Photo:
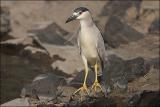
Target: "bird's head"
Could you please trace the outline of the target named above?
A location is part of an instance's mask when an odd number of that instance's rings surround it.
[[[89,9],[88,9],[84,7],[78,7],[80,8],[76,8],[73,12],[71,16],[66,20],[66,23],[70,22],[77,19],[80,20],[90,17],[90,13]]]

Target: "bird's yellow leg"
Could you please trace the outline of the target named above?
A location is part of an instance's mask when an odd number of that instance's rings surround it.
[[[82,98],[82,94],[88,93],[87,94],[89,95],[88,89],[86,83],[88,72],[88,67],[86,65],[85,70],[85,76],[83,84],[83,86],[79,88],[79,89],[74,92],[74,94],[75,94],[79,92],[81,94],[81,98]]]
[[[95,69],[95,80],[93,84],[91,89],[94,89],[95,93],[96,92],[98,88],[99,88],[103,93],[102,88],[98,81],[97,76],[98,68],[98,64],[96,63],[94,67]]]

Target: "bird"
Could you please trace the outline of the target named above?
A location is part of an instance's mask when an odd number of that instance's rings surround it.
[[[81,93],[85,93],[89,95],[89,91],[88,87],[86,83],[89,70],[90,67],[94,69],[95,73],[95,78],[94,82],[91,87],[91,91],[92,90],[96,92],[97,92],[99,88],[101,92],[102,91],[102,87],[99,82],[97,77],[100,75],[102,75],[102,72],[104,68],[105,58],[105,48],[104,41],[102,35],[100,31],[96,25],[93,20],[92,14],[91,14],[90,10],[85,7],[79,7],[75,9],[74,10],[72,14],[66,21],[66,23],[70,22],[74,20],[79,20],[80,24],[80,27],[78,31],[78,35],[77,40],[78,44],[79,52],[82,58],[85,68],[85,72],[84,81],[82,87],[81,87],[73,93],[75,94],[79,92]]]

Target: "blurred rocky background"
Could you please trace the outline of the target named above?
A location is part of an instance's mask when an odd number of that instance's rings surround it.
[[[160,107],[159,84],[159,46],[160,48],[159,39],[160,22],[159,9],[159,1],[131,0],[117,1],[119,0],[95,1],[51,1],[47,0],[35,1],[1,0],[0,18],[1,16],[0,25],[0,54],[1,90],[0,99],[2,106],[25,106],[30,105],[45,106],[47,105],[55,107],[83,107],[87,106],[96,107],[120,107],[124,106],[133,107]],[[69,24],[65,24],[66,19],[69,17],[74,9],[81,6],[89,8],[92,13],[94,20],[101,31],[105,42],[106,50],[108,61],[106,61],[106,67],[103,73],[103,77],[102,84],[107,93],[107,97],[105,98],[101,97],[96,99],[88,99],[87,97],[83,103],[71,100],[70,97],[74,90],[82,84],[83,78],[83,68],[84,69],[82,60],[78,52],[76,41],[77,37],[76,33],[80,23],[75,21]],[[90,71],[87,83],[91,85],[93,81],[94,73]]]

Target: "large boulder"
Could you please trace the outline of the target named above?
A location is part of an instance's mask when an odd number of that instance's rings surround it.
[[[159,38],[158,36],[148,35],[149,36],[145,36],[143,39],[137,40],[139,41],[128,43],[130,44],[122,45],[118,48],[112,50],[116,55],[121,57],[125,59],[132,59],[136,57],[141,57],[147,60],[155,58],[158,58],[159,56]]]
[[[157,58],[153,58],[147,61],[148,64],[152,67],[156,69],[160,69],[160,57],[155,57]]]
[[[160,33],[159,29],[160,31],[160,18],[158,18],[154,20],[151,24],[148,30],[149,33],[154,34],[159,34]]]
[[[80,55],[78,51],[78,48],[74,46],[60,46],[54,45],[46,44],[44,45],[51,55],[52,56],[58,56],[62,59],[60,60],[55,61],[51,64],[52,68],[56,68],[55,69],[71,76],[75,76],[78,72],[84,68],[84,67],[81,56]]]
[[[14,106],[29,106],[28,98],[23,99],[19,98],[17,98],[13,100],[5,103],[1,105],[1,107],[5,107]]]
[[[14,52],[9,54],[18,54],[18,52],[28,46],[34,47],[42,50],[46,51],[46,52],[49,56],[49,53],[48,52],[42,44],[37,37],[33,36],[24,36],[26,37],[19,38],[9,39],[1,42],[0,44],[3,49],[4,47],[3,52],[6,53],[7,53],[7,49],[6,48],[12,49],[15,50],[13,49],[17,48],[17,51],[13,51]],[[13,48],[10,48],[11,47]]]
[[[105,30],[104,34],[103,38],[104,36],[104,41],[110,46],[114,48],[116,48],[120,46],[122,44],[126,44],[133,41],[136,41],[143,38],[143,34],[134,29],[133,27],[129,25],[124,22],[121,21],[118,17],[114,16],[112,16],[108,21],[105,26]]]
[[[11,30],[10,16],[10,13],[9,8],[5,7],[0,7],[0,35],[2,36],[7,35],[8,35],[8,34]],[[3,37],[0,37],[0,39],[1,38]]]
[[[128,0],[126,1],[117,1],[113,0],[115,1],[109,0],[104,6],[102,10],[100,15],[103,16],[115,16],[121,18],[123,18],[126,14],[129,9],[129,8],[134,7],[135,7],[137,11],[137,15],[136,13],[135,16],[138,15],[138,14],[140,10],[141,0],[137,1]]]
[[[123,58],[118,57],[115,55],[112,55],[108,56],[108,63],[106,63],[106,66],[103,73],[103,80],[105,81],[106,89],[108,86],[116,89],[127,89],[127,85],[129,81],[130,82],[139,77],[144,75],[149,71],[150,67],[148,66],[143,58],[139,57],[133,59],[127,60],[121,59]]]
[[[53,22],[49,23],[46,23],[48,24],[44,27],[40,27],[43,26],[45,25],[42,24],[37,26],[40,26],[36,28],[34,28],[32,29],[27,32],[33,34],[37,36],[41,42],[50,44],[61,45],[68,45],[66,44],[70,45],[73,43],[69,42],[66,43],[67,40],[66,39],[68,36],[69,32],[66,31],[60,27],[60,26]]]
[[[44,67],[47,66],[46,68],[50,66],[49,65],[53,62],[53,60],[49,53],[48,52],[38,39],[39,38],[37,38],[33,36],[29,36],[27,37],[11,39],[4,41],[0,43],[1,47],[2,53],[9,55],[14,55],[22,57],[28,59],[33,62]]]
[[[160,102],[160,99],[158,93],[160,92],[157,91],[138,91],[140,92],[136,92],[132,94],[128,95],[128,97],[126,97],[125,102],[127,104],[124,104],[128,107],[132,107],[134,106],[141,107],[147,107],[145,106],[150,107],[154,107],[152,106],[157,107],[160,105],[159,100]]]
[[[143,39],[144,35],[145,35],[148,33],[157,35],[159,30],[158,31],[159,25],[159,14],[158,2],[156,1],[141,1],[143,0],[136,1],[128,0],[126,1],[108,1],[103,7],[100,15],[102,20],[99,20],[99,23],[100,21],[102,26],[104,22],[105,22],[105,26],[103,31],[104,33],[104,39],[106,43],[106,45],[108,45],[113,48],[116,48],[120,46],[120,45],[127,44],[134,41],[139,41],[137,40]]]
[[[41,74],[37,76],[33,79],[32,83],[29,84],[24,87],[21,92],[21,96],[22,98],[29,97],[29,101],[31,105],[33,102],[33,100],[38,100],[42,102],[47,102],[52,101],[52,103],[54,103],[53,101],[57,102],[56,101],[58,100],[57,97],[60,97],[62,93],[62,90],[60,90],[60,87],[64,85],[65,83],[66,85],[66,82],[64,78],[60,76],[56,75],[52,73],[47,73],[49,74]],[[58,88],[59,86],[59,90]]]
[[[44,71],[41,66],[39,66],[31,61],[25,58],[13,55],[9,55],[2,53],[0,54],[1,58],[0,57],[1,64],[1,75],[4,75],[2,76],[1,77],[1,103],[3,103],[12,99],[19,97],[19,94],[24,85],[25,84],[29,83],[35,76],[39,74],[44,72]]]

